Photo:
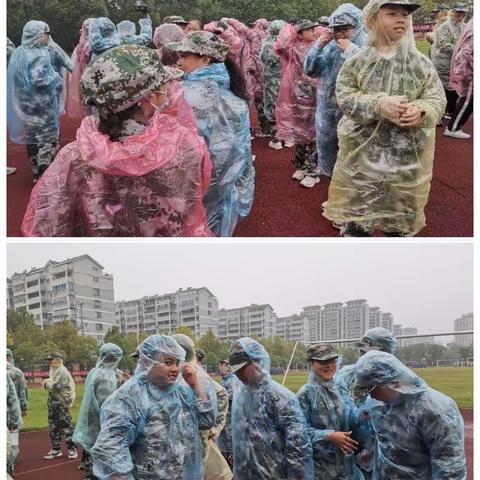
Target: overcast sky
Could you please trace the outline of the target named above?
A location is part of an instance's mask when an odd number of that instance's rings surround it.
[[[197,243],[139,243],[133,244],[105,243],[8,244],[7,274],[42,266],[50,259],[58,261],[87,253],[104,266],[106,272],[114,275],[115,300],[130,300],[146,295],[171,293],[180,288],[206,286],[218,297],[220,307],[229,308],[244,306],[254,303],[270,303],[279,317],[299,313],[303,306],[362,298],[366,299],[370,306],[379,306],[382,311],[393,313],[395,322],[407,326],[417,326],[419,333],[430,333],[453,330],[453,321],[462,314],[473,311],[473,258],[471,244],[416,243],[390,244],[315,243],[245,243],[241,244]]]

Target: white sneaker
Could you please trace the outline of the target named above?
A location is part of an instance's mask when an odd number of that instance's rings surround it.
[[[295,144],[294,142],[286,141],[284,144],[286,148],[290,148],[294,146]]]
[[[256,158],[256,155],[252,155],[252,162],[255,162]]]
[[[460,139],[467,139],[471,138],[471,135],[470,135],[465,132],[461,130],[451,131],[447,128],[446,128],[443,134],[445,136]]]
[[[49,451],[48,454],[43,457],[44,459],[48,460],[60,457],[62,456],[62,452],[59,450],[53,450],[53,449]]]
[[[302,180],[306,177],[307,173],[305,170],[299,169],[297,170],[296,170],[292,176],[292,179],[298,180]]]
[[[312,188],[317,184],[321,181],[320,180],[318,177],[314,177],[307,175],[301,180],[300,184],[305,187],[308,188]]]
[[[71,449],[73,450],[68,450],[68,458],[70,459],[74,459],[78,458],[78,451],[77,453],[76,449]]]
[[[279,150],[283,148],[282,143],[280,141],[276,142],[270,141],[268,145],[271,148],[277,150]]]

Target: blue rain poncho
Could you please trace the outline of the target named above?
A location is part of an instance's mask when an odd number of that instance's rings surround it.
[[[10,357],[10,360],[7,360],[7,372],[8,372],[13,382],[16,391],[20,406],[22,412],[28,412],[28,389],[24,374],[21,370],[14,365],[14,359],[11,350],[7,348],[7,359]]]
[[[464,448],[464,429],[463,420],[456,404],[451,398],[427,386],[427,384],[391,354],[378,351],[369,351],[358,360],[355,371],[356,385],[367,389],[374,385],[386,386],[393,391],[394,396],[388,404],[371,399],[365,402],[376,436],[374,467],[372,480],[399,479],[404,480],[466,480],[466,462]]]
[[[15,49],[10,59],[7,76],[7,123],[11,141],[20,144],[31,144],[54,143],[58,141],[59,135],[59,110],[57,93],[62,80],[51,64],[48,47],[42,43],[44,35],[49,32],[49,26],[43,22],[33,20],[24,25],[21,46]]]
[[[228,395],[229,408],[227,413],[226,422],[224,428],[221,432],[217,440],[217,444],[220,450],[225,453],[233,453],[232,440],[231,408],[233,401],[234,395],[241,386],[242,385],[239,379],[232,373],[222,379],[220,383],[226,390]]]
[[[317,90],[316,129],[316,140],[318,156],[318,165],[320,173],[330,177],[333,171],[338,151],[337,125],[343,113],[337,105],[335,90],[338,73],[345,60],[351,57],[363,46],[367,35],[362,23],[362,11],[350,3],[346,3],[339,6],[332,14],[329,19],[330,23],[343,23],[355,26],[355,31],[350,39],[350,44],[345,50],[341,50],[334,39],[322,48],[319,39],[306,55],[304,62],[305,73],[311,77],[320,78]]]
[[[152,38],[153,32],[151,19],[149,18],[140,18],[139,21],[140,29],[140,33],[136,36],[136,27],[135,23],[131,21],[125,20],[117,24],[117,30],[122,44],[132,44],[140,46],[148,46],[152,42]]]
[[[10,58],[12,54],[15,49],[16,48],[14,43],[8,38],[7,39],[7,67],[10,60]]]
[[[19,430],[23,425],[21,413],[20,404],[16,393],[15,386],[8,372],[6,374],[6,393],[7,407],[6,416],[7,428],[11,431]]]
[[[73,437],[74,442],[88,452],[94,444],[100,429],[100,410],[103,403],[117,388],[118,382],[116,369],[123,355],[122,349],[113,343],[108,343],[101,346],[100,353],[95,366],[89,373],[85,382],[84,393]]]
[[[208,226],[216,236],[232,236],[239,218],[247,217],[253,204],[255,171],[252,160],[248,104],[230,91],[230,78],[224,63],[214,63],[184,75],[182,82],[187,102],[192,106],[196,120],[199,134],[205,139],[213,165],[212,176],[209,189],[204,200],[208,218]]]
[[[49,42],[47,46],[49,51],[51,64],[61,78],[61,82],[57,88],[59,110],[59,114],[62,115],[65,110],[65,87],[66,71],[73,72],[73,63],[71,59],[63,49],[50,38]]]
[[[309,435],[312,445],[316,477],[325,480],[363,480],[363,475],[355,464],[355,458],[353,454],[346,455],[333,443],[325,439],[331,432],[353,432],[352,438],[356,438],[356,430],[361,426],[358,417],[358,413],[352,401],[344,398],[338,390],[333,380],[326,382],[314,373],[310,368],[308,383],[301,388],[297,394],[302,409],[306,419]]]
[[[250,359],[258,377],[254,385],[243,384],[233,398],[232,413],[232,429],[234,460],[234,480],[292,480],[297,479],[314,480],[314,470],[312,456],[312,449],[308,435],[305,419],[296,396],[289,390],[272,380],[270,373],[270,358],[264,347],[252,339],[245,337],[238,341]]]
[[[215,420],[215,407],[206,396],[195,393],[192,388],[166,376],[162,369],[166,357],[172,357],[183,362],[185,358],[185,352],[172,337],[151,335],[138,346],[139,360],[134,376],[113,393],[102,405],[100,417],[101,429],[95,444],[90,452],[94,463],[93,472],[101,480],[106,480],[116,475],[125,480],[155,480],[159,479],[178,480],[201,480],[203,475],[202,466],[202,445],[198,428],[211,428]]]
[[[89,25],[89,45],[91,53],[91,61],[99,55],[110,49],[120,45],[122,43],[114,23],[109,19],[105,17],[93,18]]]

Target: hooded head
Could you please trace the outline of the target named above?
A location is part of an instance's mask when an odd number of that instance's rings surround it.
[[[165,46],[171,50],[181,53],[194,53],[203,56],[209,57],[219,62],[223,62],[226,59],[229,47],[222,39],[213,33],[206,31],[196,31],[187,34],[181,41],[169,43]]]
[[[370,329],[366,332],[356,346],[357,351],[361,355],[371,350],[378,350],[394,354],[397,347],[397,342],[395,336],[387,329],[380,327]]]
[[[124,20],[124,21],[119,22],[116,27],[119,35],[121,36],[119,37],[125,37],[132,36],[136,34],[136,26],[134,22],[128,20]]]
[[[105,17],[99,17],[91,20],[89,24],[89,45],[90,49],[95,55],[99,55],[108,50],[119,45],[121,41],[115,25],[111,20]]]
[[[285,24],[285,21],[281,20],[275,20],[270,23],[268,30],[269,35],[273,38],[276,38]]]
[[[153,37],[153,42],[157,49],[158,49],[170,42],[179,42],[184,38],[185,34],[184,30],[180,26],[176,24],[170,23],[164,23],[156,28]]]
[[[107,343],[100,346],[99,356],[96,363],[96,367],[107,367],[112,369],[116,369],[123,356],[123,352],[121,348],[117,345],[113,343]]]
[[[14,359],[13,354],[11,350],[12,349],[7,348],[6,357],[7,362],[13,365],[14,365]]]
[[[229,356],[229,362],[233,372],[245,385],[257,386],[262,382],[270,379],[270,359],[268,354],[264,347],[258,342],[248,337],[244,337],[234,342],[230,349]]]
[[[363,39],[366,35],[363,25],[362,18],[362,11],[351,3],[346,3],[341,5],[333,12],[329,18],[329,27],[335,30],[337,28],[342,28],[350,26],[354,28],[354,32],[350,38],[355,44],[363,44]]]
[[[22,46],[28,48],[37,48],[42,47],[47,45],[49,40],[50,30],[49,25],[42,21],[31,20],[25,24],[23,29],[22,40]]]

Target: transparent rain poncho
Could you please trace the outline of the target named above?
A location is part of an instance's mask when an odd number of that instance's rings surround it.
[[[117,24],[117,30],[120,37],[120,43],[125,44],[132,44],[140,46],[148,46],[152,41],[152,35],[153,31],[151,18],[147,17],[148,18],[140,18],[138,22],[140,26],[140,33],[136,36],[136,26],[134,22],[127,20],[122,21]]]
[[[462,22],[455,22],[451,17],[441,24],[437,28],[434,42],[431,48],[431,58],[444,88],[448,88],[450,70],[452,57],[456,43],[466,24]]]
[[[470,94],[473,94],[473,36],[473,16],[466,25],[456,44],[452,57],[449,80],[449,89],[455,90],[460,97],[466,97]]]
[[[325,438],[332,432],[352,432],[352,438],[357,439],[357,430],[361,427],[357,411],[352,400],[343,397],[333,381],[325,381],[316,375],[309,364],[308,383],[298,391],[297,396],[301,407],[306,419],[308,432],[312,446],[316,478],[324,480],[363,480],[363,476],[355,463],[355,458],[354,454],[345,455],[336,445]]]
[[[73,72],[73,64],[70,58],[64,50],[59,45],[55,43],[50,36],[49,42],[47,47],[49,51],[52,66],[62,79],[57,88],[57,92],[59,109],[59,114],[62,115],[65,111],[66,82],[67,72]]]
[[[263,73],[263,108],[265,116],[270,123],[275,123],[275,108],[281,81],[281,63],[280,58],[273,49],[273,47],[278,35],[285,24],[284,20],[275,20],[271,22],[268,31],[268,35],[263,41],[260,53],[260,59],[262,63]]]
[[[362,11],[350,3],[340,5],[332,14],[330,20],[334,22],[342,23],[354,26],[355,30],[350,39],[350,45],[343,51],[339,46],[334,38],[328,44],[322,47],[319,39],[307,54],[304,61],[304,69],[306,74],[312,77],[320,79],[317,89],[317,106],[315,119],[316,123],[316,137],[319,173],[331,177],[337,156],[338,148],[337,125],[343,114],[336,101],[335,90],[338,73],[345,60],[354,55],[363,45],[366,39],[366,34],[362,21]]]
[[[245,101],[237,97],[229,90],[230,79],[224,63],[214,63],[184,75],[182,82],[187,102],[192,106],[199,134],[206,140],[213,166],[212,177],[204,202],[208,218],[208,226],[216,236],[232,236],[238,220],[247,216],[253,203],[255,171],[252,160],[248,107]]]
[[[22,225],[23,236],[211,236],[206,224],[207,220],[204,206],[202,202],[210,182],[211,163],[205,142],[198,135],[192,110],[185,100],[181,86],[175,81],[168,90],[169,104],[165,109],[154,114],[146,128],[136,123],[137,134],[131,134],[122,141],[114,142],[98,130],[98,118],[92,115],[85,118],[77,132],[77,140],[63,148],[33,190]]]
[[[282,78],[276,105],[276,114],[277,136],[280,140],[292,142],[298,145],[307,145],[315,140],[316,81],[305,74],[303,67],[304,57],[315,42],[304,42],[299,39],[295,27],[289,24],[285,24],[277,38],[272,49],[281,57]]]
[[[217,439],[217,444],[221,452],[229,453],[233,453],[232,438],[232,434],[231,411],[233,400],[235,394],[242,384],[234,374],[232,373],[222,379],[220,383],[226,390],[228,395],[228,404],[229,402],[225,425]]]
[[[31,144],[54,143],[58,141],[59,135],[59,120],[58,89],[62,83],[62,79],[52,66],[48,48],[42,42],[43,37],[49,30],[48,24],[33,20],[24,25],[21,45],[15,49],[10,59],[7,76],[7,124],[11,141],[20,144]]]
[[[10,58],[12,54],[15,49],[16,48],[14,43],[8,38],[7,39],[7,67],[10,60]]]
[[[163,65],[173,65],[176,61],[176,55],[171,55],[171,59],[166,58],[171,52],[166,49],[165,45],[170,42],[178,42],[182,40],[185,35],[184,30],[176,24],[166,23],[157,27],[153,35],[153,41]]]
[[[62,359],[54,359],[49,371],[49,377],[44,382],[44,386],[48,393],[49,401],[57,402],[58,403],[69,409],[73,406],[76,396],[75,383],[70,373],[64,365]]]
[[[430,60],[417,50],[414,41],[411,14],[407,18],[406,34],[395,44],[386,39],[379,15],[380,7],[388,2],[384,0],[371,0],[364,10],[365,25],[370,25],[366,46],[350,59],[346,60],[338,76],[336,91],[337,102],[344,114],[338,125],[339,152],[329,189],[328,201],[324,205],[324,216],[339,226],[352,222],[365,230],[376,229],[402,235],[414,235],[425,226],[424,209],[428,199],[435,147],[435,126],[442,117],[446,104],[446,98],[438,76]],[[399,116],[387,120],[388,111],[382,109],[385,102],[395,101],[401,96],[423,112],[423,121],[419,127],[401,128]]]
[[[253,339],[245,337],[238,341],[244,351],[252,361],[249,366],[251,374],[241,386],[233,398],[232,413],[232,429],[234,460],[234,480],[292,480],[296,479],[313,480],[314,476],[312,449],[308,435],[305,419],[296,396],[289,390],[272,380],[270,373],[270,358],[264,347]]]
[[[90,452],[94,462],[93,473],[101,480],[106,480],[116,476],[125,480],[155,480],[159,479],[180,480],[201,480],[203,475],[202,462],[202,446],[198,428],[211,428],[215,420],[215,406],[200,392],[172,377],[172,366],[167,366],[165,362],[179,361],[182,369],[186,353],[173,338],[167,336],[151,335],[138,346],[139,360],[134,376],[113,393],[103,404],[100,415],[101,429],[94,446]]]
[[[89,42],[89,46],[91,53],[91,59],[93,60],[99,55],[110,49],[120,45],[122,42],[115,25],[111,20],[105,17],[100,17],[98,18],[94,18],[89,24],[89,31],[88,36]]]
[[[68,78],[68,85],[66,105],[66,115],[73,118],[81,118],[85,115],[85,111],[82,105],[81,96],[81,90],[80,83],[82,75],[91,58],[91,52],[89,42],[89,25],[93,18],[88,18],[83,23],[80,32],[80,37],[78,45],[76,46],[72,55],[73,65],[74,68],[72,73]]]
[[[24,374],[21,370],[14,365],[13,355],[10,349],[7,349],[7,357],[9,356],[11,358],[11,362],[7,360],[7,371],[14,384],[17,395],[20,405],[21,411],[25,413],[28,409],[28,389]]]
[[[16,393],[15,386],[8,372],[6,372],[6,407],[7,405],[6,416],[7,428],[11,431],[19,430],[23,425],[20,404]]]
[[[73,437],[74,442],[88,452],[93,446],[100,430],[100,409],[105,400],[116,390],[118,385],[117,380],[116,369],[123,355],[122,349],[118,346],[112,343],[107,343],[101,346],[96,365],[89,373],[86,379],[84,387],[84,393]]]
[[[381,480],[397,478],[404,480],[466,480],[466,464],[464,448],[464,429],[463,420],[456,404],[452,399],[439,392],[428,387],[426,383],[391,354],[378,351],[370,351],[359,359],[356,366],[356,385],[367,388],[372,385],[387,386],[393,393],[393,397],[388,404],[371,399],[365,402],[376,436],[374,467],[372,480]]]

